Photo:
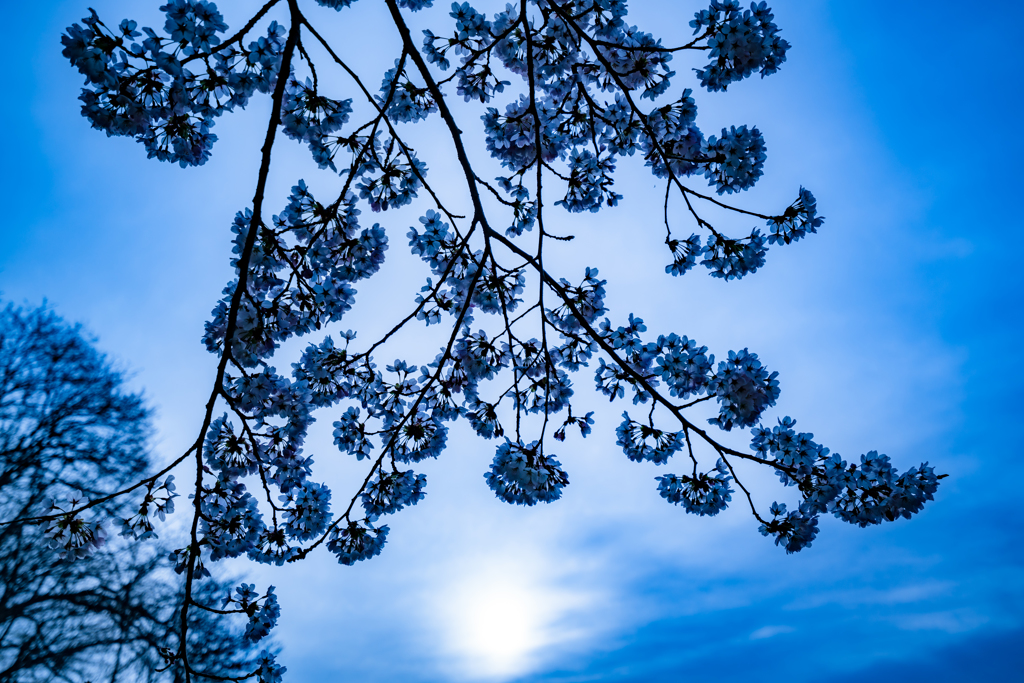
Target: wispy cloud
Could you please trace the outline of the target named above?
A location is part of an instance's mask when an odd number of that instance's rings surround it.
[[[778,625],[773,626],[764,626],[752,632],[749,636],[750,640],[758,640],[770,638],[783,634],[791,633],[796,630],[792,626]]]

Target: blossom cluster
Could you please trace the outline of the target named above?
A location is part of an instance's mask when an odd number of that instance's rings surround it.
[[[256,680],[260,683],[282,683],[283,679],[282,676],[287,670],[287,668],[276,663],[276,658],[274,654],[265,649],[262,650],[257,659]]]
[[[624,412],[623,421],[616,430],[617,442],[629,459],[636,462],[649,461],[659,465],[667,462],[668,458],[681,449],[683,445],[683,434],[679,432],[668,432],[634,421]]]
[[[712,135],[705,143],[703,149],[705,176],[716,185],[718,194],[733,193],[748,189],[753,186],[763,173],[763,165],[767,157],[763,137],[756,127],[749,129],[745,126],[732,126],[729,130],[723,129],[720,138]]]
[[[711,233],[702,247],[700,234],[693,234],[684,241],[670,236],[666,241],[673,256],[673,262],[664,268],[667,273],[677,276],[683,275],[699,262],[710,270],[712,276],[726,280],[738,279],[755,272],[764,265],[768,246],[774,244],[789,244],[817,231],[824,221],[824,217],[817,215],[816,199],[810,191],[800,188],[797,200],[786,209],[782,215],[769,217],[766,222],[770,232],[766,236],[756,226],[747,238],[731,239],[717,232]]]
[[[506,438],[504,443],[499,446],[490,469],[484,476],[487,483],[499,499],[518,505],[532,506],[539,502],[550,502],[559,499],[563,489],[568,483],[568,478],[555,456],[542,454],[537,440],[526,445],[521,442],[513,442]]]
[[[670,394],[684,399],[706,393],[715,397],[719,405],[719,415],[708,421],[728,432],[735,425],[747,427],[757,423],[765,409],[774,405],[779,395],[778,372],[769,373],[762,365],[757,355],[745,349],[729,352],[727,360],[721,361],[713,372],[714,356],[707,356],[707,346],[698,346],[696,341],[673,334],[660,336],[656,342],[643,343],[638,334],[647,330],[643,321],[630,314],[629,326],[622,326],[613,331],[607,319],[600,324],[603,338],[625,356],[625,365],[610,364],[601,359],[595,375],[598,390],[613,400],[624,397],[627,387],[632,391],[634,404],[645,403],[652,398],[647,387],[655,388],[663,381],[669,388]],[[620,446],[624,437],[620,433]]]
[[[733,478],[724,462],[720,458],[716,464],[713,477],[710,473],[696,473],[692,476],[688,475],[680,476],[669,474],[657,477],[659,493],[668,502],[682,506],[689,513],[701,516],[714,516],[726,508],[731,499],[732,490],[729,483]]]
[[[908,518],[922,509],[925,502],[932,499],[937,487],[937,478],[932,468],[925,463],[898,476],[887,456],[871,451],[860,457],[860,465],[848,465],[842,473],[836,473],[835,480],[839,487],[839,493],[831,507],[836,517],[862,527],[896,519],[901,517]]]
[[[768,223],[771,233],[768,238],[768,244],[783,243],[788,244],[798,240],[810,233],[816,233],[818,228],[823,224],[825,218],[817,215],[817,209],[816,200],[811,192],[801,187],[796,201],[780,216],[769,219]]]
[[[524,291],[525,277],[522,268],[508,269],[503,272],[484,268],[482,251],[469,253],[463,246],[465,240],[437,211],[429,210],[419,219],[424,228],[422,233],[412,226],[407,234],[411,251],[427,263],[439,282],[435,285],[430,278],[421,291],[427,295],[418,295],[416,301],[421,307],[416,316],[428,324],[440,322],[443,311],[462,319],[464,327],[473,321],[472,313],[462,316],[466,302],[470,303],[481,312],[495,315],[513,312],[521,301],[519,295]],[[462,356],[478,345],[460,343]],[[472,374],[466,378],[471,385],[476,375]],[[504,365],[499,358],[492,358],[499,366]]]
[[[749,10],[741,11],[739,0],[712,0],[709,9],[697,12],[690,24],[696,34],[703,31],[708,37],[709,56],[712,61],[702,69],[696,70],[702,85],[712,91],[725,91],[730,83],[742,80],[759,70],[762,77],[773,74],[786,59],[786,53],[791,45],[778,35],[779,30],[773,21],[774,17],[766,2],[752,2]]]
[[[629,155],[638,143],[648,166],[657,178],[679,178],[692,175],[699,171],[706,156],[707,144],[701,131],[696,125],[697,109],[691,90],[687,87],[676,102],[653,109],[644,120],[639,118],[624,99],[619,98],[608,108],[609,122],[603,133],[612,148],[622,148]]]
[[[747,189],[761,176],[766,151],[759,130],[736,125],[706,139],[695,123],[697,110],[690,88],[675,102],[643,113],[627,95],[634,90],[653,101],[666,92],[675,73],[668,66],[673,53],[652,36],[626,24],[624,3],[605,0],[574,4],[571,8],[535,3],[544,20],[540,28],[530,25],[519,7],[510,6],[489,18],[467,2],[453,4],[450,14],[456,24],[454,33],[445,38],[426,29],[423,49],[427,59],[445,71],[452,67],[450,55],[461,57],[455,71],[460,96],[489,103],[510,84],[494,73],[490,57],[497,57],[508,71],[530,80],[537,92],[515,98],[503,108],[488,107],[483,118],[487,151],[517,175],[534,165],[561,160],[567,164],[565,196],[557,202],[571,212],[596,211],[603,205],[615,206],[622,197],[612,190],[615,157],[641,150],[655,176],[680,178],[702,172],[721,195]],[[776,72],[788,48],[764,2],[743,13],[735,1],[715,1],[691,23],[706,41],[714,62],[698,74],[705,86],[716,91],[758,69],[765,75]],[[610,100],[601,96],[606,90],[614,94]]]
[[[270,355],[285,339],[321,328],[323,324],[340,319],[354,304],[356,291],[351,284],[378,272],[387,248],[387,237],[379,224],[360,230],[356,197],[349,193],[329,207],[316,200],[301,179],[293,188],[285,209],[274,218],[274,230],[258,229],[248,266],[245,296],[241,299],[231,356],[244,367],[255,367],[261,358]],[[221,348],[226,332],[231,301],[238,284],[236,280],[225,287],[225,294],[206,326],[204,341],[210,351]],[[232,228],[236,254],[241,254],[249,237],[251,210],[237,213]],[[234,258],[232,264],[240,277],[240,261]]]
[[[561,160],[565,165],[565,195],[555,202],[571,212],[593,211],[618,204],[622,196],[613,190],[616,156],[632,155],[638,148],[656,177],[676,180],[702,173],[719,194],[731,194],[751,188],[762,175],[767,149],[759,129],[745,125],[723,128],[720,135],[706,138],[696,124],[697,108],[691,89],[685,89],[677,101],[642,112],[628,96],[634,90],[653,100],[666,92],[675,73],[668,68],[673,53],[649,35],[625,24],[625,4],[608,0],[574,4],[571,15],[554,5],[536,4],[545,21],[539,30],[530,26],[518,7],[510,6],[489,18],[467,2],[452,4],[455,32],[447,38],[425,30],[424,51],[429,61],[446,70],[452,67],[450,55],[461,56],[455,75],[464,98],[489,103],[510,84],[494,74],[489,58],[496,55],[508,71],[531,79],[536,93],[518,97],[501,108],[490,106],[482,117],[487,151],[521,179],[528,168]],[[743,11],[735,0],[714,1],[691,22],[713,62],[697,73],[702,85],[714,92],[759,70],[763,76],[773,74],[785,60],[788,43],[779,37],[771,10],[762,1]],[[747,238],[731,239],[713,230],[704,247],[695,235],[685,241],[669,239],[674,258],[667,271],[681,276],[701,258],[713,275],[727,280],[747,276],[763,265],[767,244],[788,244],[820,226],[823,219],[815,215],[813,195],[801,188],[800,199],[782,215],[768,219],[772,234],[763,236],[756,228]],[[499,178],[507,190],[515,186],[518,211],[526,191],[510,178]],[[520,235],[523,229],[518,215],[509,234]],[[605,99],[602,92],[610,90],[614,97]]]
[[[813,441],[813,434],[796,432],[794,428],[796,421],[787,416],[771,429],[762,426],[752,430],[752,447],[763,457],[771,460],[781,481],[786,485],[798,485],[803,498],[797,509],[787,513],[784,505],[780,505],[778,514],[773,506],[774,521],[762,526],[761,533],[775,535],[777,544],[785,544],[787,551],[794,552],[810,544],[817,532],[817,516],[828,511],[841,520],[863,527],[910,517],[921,510],[925,502],[932,499],[940,479],[926,462],[899,475],[887,456],[872,451],[860,457],[860,464],[849,463]]]
[[[361,500],[368,517],[372,519],[387,514],[391,514],[400,510],[407,506],[415,504],[425,496],[426,476],[410,470],[388,474],[381,472],[366,488],[361,496]]]
[[[415,11],[432,6],[433,0],[398,0],[399,7],[406,8]],[[349,7],[357,0],[316,0],[317,3],[325,7],[337,10],[341,10]]]
[[[608,311],[604,305],[606,279],[598,279],[599,272],[597,268],[587,267],[581,284],[575,286],[565,279],[561,279],[561,284],[569,301],[554,309],[546,309],[546,316],[556,328],[563,333],[562,339],[569,339],[566,335],[576,334],[583,330],[583,324],[593,324],[600,315]]]
[[[770,509],[773,518],[759,527],[760,533],[765,536],[774,536],[776,545],[783,546],[787,554],[797,552],[811,545],[818,532],[818,516],[808,512],[802,504],[798,509],[787,512],[787,504],[774,502]]]
[[[222,45],[219,35],[228,29],[214,3],[203,0],[175,0],[159,7],[166,15],[165,36],[148,27],[138,31],[137,22],[125,19],[114,30],[103,23],[94,11],[82,20],[84,25],[73,24],[62,37],[63,54],[85,76],[86,86],[81,93],[83,115],[97,128],[112,136],[130,136],[143,144],[150,158],[178,162],[182,167],[205,164],[217,136],[210,132],[217,116],[244,107],[255,92],[270,93],[276,81],[284,45],[285,28],[272,21],[264,35],[246,45]]]
[[[229,594],[225,602],[225,606],[237,605],[237,609],[248,616],[248,620],[243,637],[254,643],[266,637],[276,624],[281,612],[274,590],[274,586],[269,586],[265,595],[259,596],[255,589],[255,584],[242,583],[236,589],[234,595]],[[259,604],[262,599],[263,605]]]
[[[74,491],[64,500],[53,500],[52,508],[58,516],[49,524],[44,533],[50,538],[50,547],[58,552],[59,559],[72,561],[89,555],[104,544],[106,540],[106,533],[100,521],[91,522],[81,517],[80,512],[88,502],[80,492]]]
[[[351,565],[358,561],[368,559],[380,554],[386,541],[389,530],[388,526],[373,527],[370,521],[362,523],[355,521],[350,521],[346,527],[336,527],[331,532],[328,542],[328,549],[336,555],[340,564]]]
[[[293,74],[286,82],[281,111],[282,132],[291,139],[307,143],[314,159],[321,168],[330,167],[335,168],[333,158],[338,149],[332,149],[331,134],[339,131],[344,124],[348,123],[352,108],[351,99],[335,100],[322,95],[318,91],[315,84],[307,77],[302,83]],[[335,142],[333,147],[337,148],[340,143]],[[342,136],[334,136],[335,140],[339,140]]]
[[[784,485],[795,484],[812,473],[814,467],[820,460],[824,460],[830,452],[828,448],[821,446],[813,441],[814,434],[808,433],[796,433],[793,428],[797,421],[788,416],[778,421],[778,425],[770,429],[761,425],[752,430],[753,438],[751,444],[752,448],[763,457],[775,459],[781,466],[776,472]]]
[[[242,47],[241,35],[223,45],[219,35],[228,29],[214,3],[203,0],[176,0],[160,7],[167,17],[164,36],[149,27],[137,32],[137,22],[124,19],[116,30],[108,28],[93,11],[81,24],[73,24],[62,38],[64,54],[86,78],[82,111],[95,127],[111,135],[132,136],[144,145],[150,157],[179,163],[183,167],[205,164],[217,137],[211,131],[218,116],[245,107],[255,92],[270,93],[275,87],[286,43],[284,27],[271,21],[264,35]],[[291,65],[283,96],[281,112],[281,128],[288,137],[307,144],[318,166],[360,177],[355,187],[375,211],[408,204],[420,189],[426,168],[409,149],[401,148],[391,139],[381,142],[378,132],[370,136],[338,133],[352,113],[351,99],[333,99],[319,93],[315,79],[298,80]],[[412,107],[424,114],[431,108],[411,86],[397,88],[387,109],[398,120],[416,120]],[[335,160],[341,150],[353,152],[353,164],[338,169]],[[142,42],[129,42],[146,34]]]
[[[168,475],[162,482],[156,479],[149,481],[146,486],[146,493],[137,513],[132,518],[122,519],[121,537],[143,540],[150,538],[157,538],[151,517],[155,516],[161,521],[166,520],[166,515],[174,512],[174,504],[173,499],[179,495],[175,492],[174,475]]]
[[[510,5],[490,18],[466,2],[451,4],[455,31],[446,39],[426,30],[423,48],[427,59],[443,69],[451,68],[449,53],[462,57],[454,75],[463,98],[489,102],[509,85],[490,65],[493,56],[510,72],[533,80],[537,94],[523,95],[506,106],[504,115],[492,106],[483,116],[487,150],[521,178],[517,184],[506,178],[507,189],[515,188],[516,219],[509,232],[517,235],[534,224],[535,210],[521,181],[523,172],[538,162],[565,161],[565,197],[555,202],[573,213],[617,205],[622,196],[612,189],[616,157],[640,149],[656,176],[676,179],[702,172],[721,195],[749,188],[760,178],[765,156],[764,140],[756,128],[734,126],[706,139],[695,123],[697,110],[690,88],[675,102],[642,113],[627,96],[634,89],[653,101],[666,92],[675,73],[669,67],[673,52],[651,36],[625,23],[626,5],[612,0],[598,0],[568,7],[535,3],[544,20],[539,28],[528,23],[520,8]],[[109,134],[133,135],[145,143],[153,156],[186,164],[203,164],[216,137],[210,131],[217,115],[245,105],[254,91],[270,92],[280,65],[285,29],[271,22],[267,35],[242,47],[241,35],[222,45],[219,36],[227,27],[215,5],[204,0],[177,0],[164,6],[166,37],[148,28],[142,45],[126,42],[141,35],[129,20],[110,31],[94,14],[67,30],[64,54],[87,76],[86,115]],[[381,132],[340,134],[352,111],[351,99],[333,99],[319,94],[315,78],[302,81],[290,73],[282,107],[282,128],[288,136],[307,143],[318,166],[353,176],[355,192],[376,211],[405,206],[417,196],[427,169],[412,150],[391,138],[381,140]],[[715,60],[697,75],[713,91],[760,69],[762,76],[776,72],[788,49],[764,1],[743,12],[736,0],[715,0],[690,23]],[[763,264],[766,238],[756,234],[734,241],[714,232],[703,250],[688,242],[673,242],[672,274],[686,273],[702,250],[705,264],[715,276],[730,279],[751,273]],[[385,75],[376,102],[393,122],[418,122],[438,108],[427,88],[411,83],[405,53]],[[767,243],[790,243],[821,225],[813,210],[813,198],[802,191],[798,206],[769,222],[774,230]],[[350,6],[352,0],[323,0],[320,4],[340,10]],[[432,4],[421,0],[403,0],[398,6],[416,10]],[[353,160],[339,169],[338,154],[347,149]]]
[[[701,263],[712,271],[712,276],[726,280],[737,279],[755,272],[764,265],[766,252],[766,239],[756,227],[748,238],[741,240],[729,239],[719,234],[709,236],[703,251],[704,257]]]
[[[403,60],[399,59],[395,63],[395,68],[391,69],[385,73],[380,89],[380,94],[374,98],[380,106],[388,106],[386,113],[393,120],[399,122],[415,123],[426,119],[429,114],[437,111],[437,105],[425,87],[416,86],[409,79]]]
[[[698,395],[704,392],[708,385],[712,367],[714,363],[714,355],[707,356],[707,346],[698,346],[696,341],[689,339],[685,336],[680,337],[674,333],[659,338],[657,346],[661,353],[658,357],[655,372],[670,389],[670,395],[686,400],[692,395]]]
[[[720,407],[720,414],[708,421],[728,431],[734,426],[748,427],[757,423],[766,408],[774,405],[780,394],[777,371],[770,373],[762,365],[756,354],[750,352],[745,348],[738,352],[730,351],[727,360],[720,362],[714,375],[708,383],[708,391],[716,396]]]

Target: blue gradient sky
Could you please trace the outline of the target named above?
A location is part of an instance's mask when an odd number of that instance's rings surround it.
[[[737,84],[726,95],[697,94],[704,131],[735,123],[757,124],[769,143],[766,174],[744,206],[785,206],[802,183],[814,191],[827,222],[819,235],[769,254],[767,267],[742,282],[722,283],[697,271],[680,280],[661,275],[660,194],[640,166],[622,167],[623,206],[598,216],[566,218],[566,231],[594,238],[593,251],[562,249],[567,275],[594,264],[608,280],[613,320],[635,311],[656,332],[688,333],[720,356],[747,345],[781,376],[782,396],[774,416],[792,415],[821,442],[850,459],[873,448],[889,454],[901,470],[926,459],[948,474],[935,500],[916,519],[860,531],[829,517],[812,549],[787,557],[759,533],[740,504],[714,519],[694,519],[656,497],[653,466],[630,464],[613,445],[618,411],[600,406],[594,436],[556,448],[573,481],[562,501],[542,509],[518,510],[497,502],[481,480],[494,448],[455,428],[447,455],[427,467],[428,499],[396,518],[383,556],[350,569],[317,555],[301,566],[251,570],[254,581],[277,584],[284,612],[278,632],[290,680],[467,681],[684,681],[688,680],[893,681],[1024,680],[1024,516],[1020,508],[1022,372],[1015,350],[1023,332],[1024,290],[1019,262],[1022,137],[1017,131],[1022,102],[1024,4],[1004,1],[968,15],[962,3],[776,1],[776,19],[794,48],[778,76]],[[45,298],[66,318],[84,322],[145,391],[157,413],[156,458],[170,458],[192,441],[212,376],[213,360],[199,343],[203,322],[226,281],[230,217],[250,201],[266,100],[219,123],[213,161],[193,171],[147,161],[140,146],[91,131],[77,113],[79,78],[60,58],[59,33],[86,12],[84,1],[8,4],[10,91],[0,112],[5,216],[0,231],[0,291],[5,299],[35,305]],[[401,252],[415,211],[377,217],[390,231],[393,246],[381,276],[360,288],[361,304],[345,325],[370,331],[389,322],[373,312],[407,309],[422,273]],[[361,29],[380,16],[379,6],[364,0],[345,16],[310,12],[338,33],[354,25],[374,40],[345,46],[371,65],[387,63],[394,37]],[[276,213],[297,177],[320,181],[304,150],[283,139],[276,153],[269,204]],[[632,21],[658,35],[682,35],[696,5],[633,0]],[[331,487],[341,491],[357,471],[330,451],[330,416],[323,416],[310,438]],[[155,26],[157,3],[97,1],[95,7],[109,21],[128,15]],[[769,472],[742,471],[761,507],[786,497]],[[424,133],[418,141],[436,181],[453,166]],[[475,111],[459,111],[469,137],[479,139]],[[399,338],[396,354],[417,351],[416,337]],[[582,374],[576,382],[582,406],[591,380]],[[230,25],[240,24],[241,10],[225,10]]]

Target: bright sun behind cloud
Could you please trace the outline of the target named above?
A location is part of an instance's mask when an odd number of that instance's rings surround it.
[[[543,644],[545,609],[535,592],[524,586],[511,583],[506,579],[496,581],[487,581],[475,586],[467,586],[458,600],[461,613],[453,628],[457,635],[456,647],[479,674],[499,676],[516,673],[527,665],[531,654]]]
[[[443,589],[440,634],[455,675],[468,680],[504,680],[527,672],[536,666],[546,647],[582,636],[581,629],[571,627],[571,612],[589,601],[584,597],[554,584],[539,573],[537,564],[525,558],[492,558],[475,559],[461,564]]]

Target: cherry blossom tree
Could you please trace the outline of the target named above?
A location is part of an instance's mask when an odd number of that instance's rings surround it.
[[[552,246],[578,238],[559,231],[559,215],[610,210],[625,199],[615,190],[616,167],[639,159],[665,191],[650,200],[663,205],[666,285],[700,267],[725,282],[750,276],[763,266],[769,249],[784,248],[817,232],[824,224],[811,190],[795,187],[791,204],[754,210],[733,200],[762,177],[767,145],[759,128],[742,124],[705,132],[697,124],[697,90],[723,91],[780,70],[790,49],[765,1],[744,8],[735,0],[714,0],[693,15],[690,38],[671,45],[629,23],[624,0],[525,0],[478,9],[467,2],[434,8],[432,0],[384,0],[387,20],[372,31],[394,39],[393,67],[374,71],[340,36],[323,29],[330,11],[346,12],[354,0],[269,0],[231,34],[219,9],[205,0],[174,0],[159,7],[167,17],[161,32],[127,20],[107,24],[94,12],[63,36],[64,54],[85,77],[81,112],[99,131],[137,139],[150,157],[187,167],[205,164],[216,144],[215,122],[261,95],[271,99],[253,198],[234,218],[234,273],[207,324],[204,342],[219,363],[193,445],[155,476],[39,520],[70,531],[56,537],[69,554],[91,542],[87,509],[139,489],[157,497],[163,477],[179,466],[193,471],[190,542],[174,554],[175,567],[186,577],[186,602],[179,619],[183,644],[200,603],[193,592],[213,561],[241,556],[272,564],[299,561],[323,545],[346,566],[381,553],[390,528],[381,519],[421,500],[427,491],[426,477],[413,468],[445,451],[450,423],[461,419],[497,446],[484,482],[504,501],[528,506],[559,499],[570,478],[554,451],[566,440],[590,436],[595,415],[573,381],[583,369],[604,401],[628,401],[616,439],[628,459],[663,464],[683,460],[681,474],[664,473],[651,489],[691,514],[716,515],[737,497],[747,504],[761,532],[790,553],[812,544],[824,513],[863,527],[914,515],[935,492],[939,478],[927,463],[900,472],[875,450],[849,461],[818,443],[789,417],[767,425],[760,418],[780,398],[780,378],[749,348],[713,352],[681,331],[650,332],[638,313],[607,310],[606,282],[593,266],[577,273],[561,269]],[[357,301],[357,284],[376,275],[396,238],[424,263],[422,286],[379,313],[395,320],[387,333],[369,340],[339,326]],[[340,498],[319,480],[303,442],[317,411],[333,421],[336,448],[366,465]],[[275,215],[267,205],[268,176],[279,133],[309,148],[311,180],[297,179]],[[799,501],[759,509],[741,478],[740,466],[773,470]],[[462,173],[437,180],[411,141],[412,125],[432,126]],[[416,326],[440,331],[438,344],[422,357],[390,360],[397,335]],[[282,343],[302,336],[309,343],[284,373],[271,364]],[[252,602],[259,592],[245,590],[238,599],[260,633],[275,620]],[[250,674],[266,682],[279,681],[284,668],[264,651]],[[190,675],[203,676],[183,646],[175,654]],[[732,446],[726,435],[747,430],[750,446]],[[701,66],[677,75],[671,65],[686,58]],[[471,125],[482,134],[483,146],[466,144]],[[710,222],[722,213],[752,228]],[[129,521],[126,535],[145,535],[145,526]]]

